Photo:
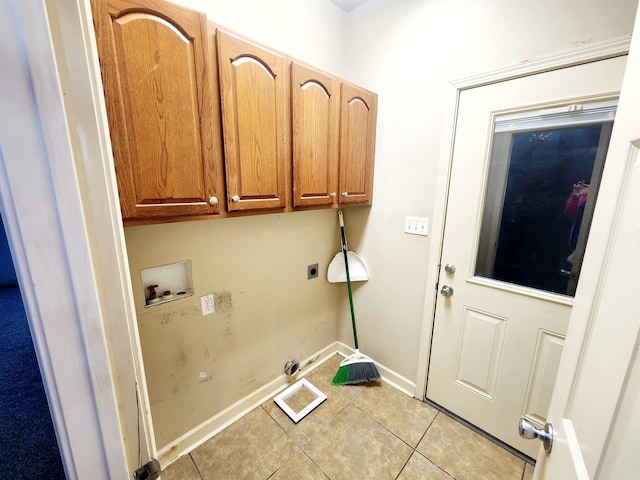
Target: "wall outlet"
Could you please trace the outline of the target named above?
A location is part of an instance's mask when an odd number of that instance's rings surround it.
[[[209,295],[202,296],[200,300],[201,300],[201,304],[202,316],[208,315],[213,313],[215,312],[215,308],[213,294],[207,294]]]

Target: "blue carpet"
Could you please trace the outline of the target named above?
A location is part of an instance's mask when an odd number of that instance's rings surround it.
[[[65,477],[45,394],[18,286],[0,287],[0,476],[0,480],[33,479],[63,480]]]

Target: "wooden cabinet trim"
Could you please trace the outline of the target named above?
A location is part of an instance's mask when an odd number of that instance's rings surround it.
[[[207,19],[204,14],[163,0],[91,0],[114,157],[114,163],[125,224],[153,223],[321,208],[371,204],[372,198],[377,106],[377,95],[275,50],[223,28]],[[159,25],[165,24],[190,44],[189,83],[182,87],[190,99],[174,111],[193,111],[186,123],[193,126],[178,125],[185,134],[178,135],[187,148],[178,145],[164,146],[163,155],[169,155],[169,163],[151,167],[143,155],[138,157],[141,143],[134,135],[146,137],[144,128],[136,130],[130,88],[123,79],[129,73],[123,59],[123,47],[117,45],[113,24],[128,17],[134,20],[155,18]],[[176,162],[175,151],[190,151],[188,163]],[[267,109],[248,108],[253,99],[266,99]],[[257,70],[249,75],[236,71],[246,67]],[[187,195],[179,194],[182,180]],[[263,76],[262,80],[248,79],[254,74]],[[242,93],[240,100],[233,92],[239,88]],[[209,204],[210,197],[217,198],[217,205]],[[153,75],[155,65],[150,64],[149,74]],[[257,82],[259,92],[254,91],[252,82]],[[267,124],[260,132],[254,126]],[[361,125],[358,116],[367,119]],[[231,201],[238,194],[239,202]]]
[[[340,205],[372,205],[376,126],[377,114],[377,94],[343,81],[341,91],[340,159],[340,192],[339,199]]]
[[[204,14],[162,1],[112,0],[108,2],[93,1],[95,23],[109,123],[112,134],[114,161],[124,219],[204,214],[208,215],[220,213],[220,205],[210,205],[209,198],[220,195],[220,183],[215,181],[221,170],[221,150],[216,151],[214,133],[204,123],[214,121],[215,114],[210,65],[207,59],[206,18]],[[190,91],[185,101],[180,98],[171,105],[172,93],[178,96],[169,74],[163,75],[163,68],[171,68],[176,62],[158,63],[160,49],[165,47],[165,58],[173,60],[166,50],[173,38],[166,33],[164,27],[187,39],[189,43],[183,51],[183,63],[190,71],[191,83],[183,86],[183,92]],[[145,75],[138,74],[139,82],[132,87],[129,68],[137,67],[134,56],[127,65],[127,55],[151,56],[144,49],[127,51],[128,44],[123,43],[126,35],[136,35],[156,49],[156,58],[147,60],[151,66]],[[134,90],[144,82],[151,82],[157,101],[157,116],[146,115],[158,123],[147,125],[136,118],[135,102],[149,108],[140,98],[141,93]],[[185,172],[181,158],[182,152],[187,152],[186,157],[190,166]],[[186,123],[176,119],[180,113],[190,111]],[[151,148],[145,150],[145,140]],[[128,22],[145,22],[133,25]]]
[[[223,132],[226,170],[227,206],[229,212],[248,210],[271,209],[284,209],[286,205],[286,173],[288,154],[287,144],[289,137],[286,130],[288,123],[288,89],[286,83],[288,68],[285,56],[232,33],[218,28],[217,33]]]
[[[292,136],[293,206],[297,208],[312,207],[329,207],[337,205],[338,177],[339,117],[339,102],[340,90],[337,78],[293,60],[291,64]]]

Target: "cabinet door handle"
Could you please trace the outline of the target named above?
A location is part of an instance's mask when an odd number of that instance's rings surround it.
[[[218,205],[219,202],[217,197],[213,196],[209,198],[209,203],[211,206],[215,206]]]
[[[329,196],[332,198],[336,198],[337,196],[336,192],[331,192]]]
[[[231,197],[232,202],[236,203],[240,201],[240,197],[238,195],[234,195],[233,197],[232,195],[232,199]]]
[[[342,192],[342,195],[343,197],[347,197],[349,195],[348,192],[344,191],[346,192]]]

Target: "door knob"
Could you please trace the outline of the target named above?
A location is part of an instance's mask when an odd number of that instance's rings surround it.
[[[543,446],[546,452],[550,453],[552,449],[554,433],[553,427],[551,423],[546,423],[543,429],[538,429],[530,422],[523,417],[519,421],[518,429],[520,437],[527,439],[539,438],[543,442]]]
[[[451,264],[446,264],[444,268],[445,268],[445,272],[448,274],[452,274],[455,273],[456,270],[455,265]]]
[[[232,195],[232,199],[231,197],[232,202],[236,203],[240,201],[240,197],[238,195],[234,195],[233,197]]]
[[[452,287],[448,285],[443,285],[443,286],[440,291],[440,294],[445,297],[449,297],[453,295],[454,291]]]
[[[213,196],[209,198],[209,203],[211,206],[215,206],[218,205],[219,202],[217,197]]]

